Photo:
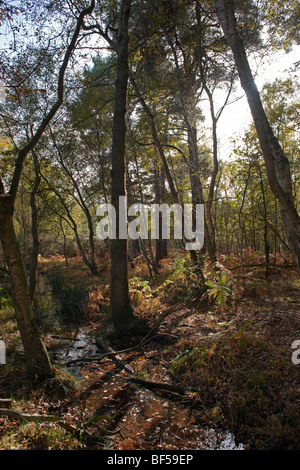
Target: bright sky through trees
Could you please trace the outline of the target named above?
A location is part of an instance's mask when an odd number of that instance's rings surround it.
[[[244,131],[252,120],[247,100],[238,80],[237,79],[234,91],[218,122],[219,156],[221,160],[228,159],[232,149],[231,139]],[[262,90],[263,85],[277,78],[286,78],[290,75],[296,77],[299,69],[297,71],[295,65],[300,59],[300,45],[294,45],[291,51],[287,53],[282,50],[276,53],[271,53],[271,56],[265,57],[261,60],[252,59],[251,65],[255,80],[259,90]],[[5,22],[0,28],[0,52],[6,50],[9,43],[13,38],[8,30],[8,26]],[[210,117],[209,104],[208,100],[204,100],[202,104],[202,109],[205,116],[205,126],[210,127]],[[217,110],[222,106],[224,99],[224,92],[215,92],[214,97],[215,105]],[[99,46],[99,36],[95,37],[91,36],[89,40],[92,44]],[[104,40],[100,38],[103,49],[102,54],[106,53],[104,49],[106,44]],[[11,6],[19,2],[10,2]],[[0,95],[2,101],[3,99]]]
[[[218,124],[220,145],[220,153],[219,157],[223,160],[228,158],[232,147],[230,141],[233,136],[243,132],[252,120],[248,104],[244,93],[239,83],[237,83],[229,105],[225,108]],[[300,46],[296,46],[288,53],[281,51],[266,59],[264,64],[257,64],[257,70],[255,73],[255,63],[252,64],[252,71],[255,75],[255,81],[260,91],[265,83],[274,81],[277,78],[286,78],[290,76],[297,78],[300,72],[295,69],[295,65],[300,59]],[[209,109],[207,113],[206,123],[209,123]],[[222,102],[223,94],[220,94],[220,102]]]

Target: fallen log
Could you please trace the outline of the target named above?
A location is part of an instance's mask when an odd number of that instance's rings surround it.
[[[9,418],[14,420],[28,423],[31,422],[37,423],[38,422],[54,422],[67,431],[73,435],[79,434],[77,428],[68,423],[61,420],[61,417],[53,415],[24,414],[22,413],[7,409],[0,408],[0,416],[5,416]]]
[[[150,390],[162,390],[183,395],[186,393],[186,390],[182,387],[176,385],[165,383],[155,382],[143,380],[133,376],[134,370],[129,366],[121,359],[117,358],[118,352],[114,351],[104,340],[104,339],[99,336],[95,340],[98,347],[102,349],[111,359],[120,370],[124,370],[129,373],[131,377],[118,376],[117,374],[111,373],[106,374],[118,377],[119,379],[139,385]]]
[[[161,390],[170,392],[175,393],[180,395],[184,395],[187,391],[182,387],[167,383],[155,382],[143,380],[138,378],[128,377],[118,377],[120,378],[135,384],[141,386],[150,390],[160,391]]]
[[[24,414],[11,410],[5,408],[0,408],[0,415],[9,417],[18,421],[33,422],[59,422],[61,418],[59,416],[51,415]]]

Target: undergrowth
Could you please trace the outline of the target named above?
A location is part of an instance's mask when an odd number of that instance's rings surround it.
[[[81,283],[66,276],[60,271],[51,273],[48,277],[51,285],[53,298],[56,304],[56,310],[64,322],[75,322],[77,323],[84,318],[85,312],[85,303],[87,299],[87,294],[86,287]]]
[[[254,311],[263,316],[265,303],[275,294],[284,302],[294,302],[294,297],[289,297],[292,288],[299,287],[299,282],[289,280],[289,289],[284,285],[288,284],[288,273],[267,280],[258,273],[243,277],[222,268],[205,271],[205,285],[201,275],[186,254],[178,253],[166,264],[160,275],[152,279],[146,279],[133,273],[129,283],[131,300],[138,315],[155,323],[163,311],[179,303],[184,305],[183,312],[189,312],[194,321],[192,328],[201,327],[200,311],[204,318],[212,317],[207,323],[215,328],[215,333],[197,340],[197,335],[177,336],[177,343],[159,349],[159,361],[168,371],[170,378],[193,392],[187,395],[183,404],[192,410],[196,425],[207,428],[231,430],[240,441],[255,449],[300,449],[299,437],[300,429],[299,390],[293,380],[295,376],[295,367],[280,348],[264,330],[257,318],[240,315],[241,304],[245,311],[253,302],[257,302]],[[8,364],[0,372],[0,397],[6,398],[12,396],[18,406],[24,405],[24,410],[34,410],[43,404],[43,411],[48,412],[48,405],[60,410],[64,399],[77,390],[79,385],[66,370],[56,369],[55,378],[39,389],[39,398],[31,383],[26,380],[24,356],[7,285],[2,284],[0,314],[1,339],[5,340],[8,353]],[[56,307],[63,319],[79,324],[83,319],[101,323],[110,320],[110,294],[107,282],[87,288],[87,283],[80,282],[80,278],[53,270],[47,273]],[[42,449],[80,449],[82,444],[52,423],[18,425],[6,423],[0,430],[0,448]],[[273,317],[271,309],[268,315],[272,322]]]
[[[197,410],[196,416],[199,424],[231,429],[241,441],[247,440],[254,448],[265,449],[299,449],[300,419],[300,411],[298,406],[299,394],[296,387],[283,391],[282,386],[282,377],[292,370],[292,366],[283,355],[282,351],[263,338],[249,321],[239,329],[235,329],[198,344],[183,343],[180,350],[169,362],[169,370],[174,378],[197,391],[194,398]]]

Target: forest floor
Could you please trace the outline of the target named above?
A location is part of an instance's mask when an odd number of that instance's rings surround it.
[[[287,260],[279,266],[271,267],[267,279],[259,255],[247,252],[244,259],[246,272],[242,276],[236,256],[220,258],[220,272],[217,276],[207,269],[205,275],[209,281],[205,294],[196,272],[182,253],[175,253],[163,262],[158,276],[149,278],[143,259],[136,259],[130,282],[132,300],[137,315],[145,319],[152,330],[143,337],[117,338],[112,327],[109,312],[109,270],[104,269],[100,279],[88,275],[77,259],[65,267],[62,259],[41,260],[39,272],[40,282],[37,311],[44,339],[55,365],[56,377],[45,384],[33,384],[26,379],[22,349],[10,305],[2,301],[0,316],[2,338],[7,346],[7,365],[0,365],[0,399],[12,398],[11,409],[20,416],[0,416],[0,449],[51,449],[184,450],[229,449],[300,450],[300,364],[292,362],[293,342],[300,339],[300,278]],[[44,312],[54,311],[58,303],[65,316],[73,315],[72,322],[63,327],[55,314],[49,316]],[[51,281],[51,296],[47,297],[47,289],[42,281],[46,275]],[[46,415],[50,418],[46,422],[38,418]],[[38,415],[33,421],[29,418]]]

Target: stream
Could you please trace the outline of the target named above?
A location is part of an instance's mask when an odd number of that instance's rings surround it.
[[[140,387],[133,387],[122,380],[122,374],[117,369],[114,377],[107,379],[106,373],[114,371],[115,367],[109,359],[99,365],[96,357],[102,356],[104,351],[99,351],[93,337],[80,328],[75,337],[57,353],[56,360],[68,363],[89,357],[89,367],[84,366],[84,361],[68,364],[68,370],[76,376],[84,380],[85,386],[89,386],[103,377],[103,386],[93,391],[85,403],[86,408],[101,410],[112,416],[118,410],[122,409],[126,410],[118,422],[118,427],[122,428],[122,437],[117,436],[113,440],[114,449],[122,449],[127,450],[128,446],[137,450],[150,449],[155,442],[154,449],[209,450],[244,450],[243,444],[236,444],[234,436],[231,432],[219,432],[212,429],[205,429],[193,423],[189,411],[185,407],[154,392]],[[157,381],[160,377],[153,374],[152,380]],[[95,361],[91,361],[91,356],[95,356]],[[92,375],[89,370],[93,370]]]
[[[52,343],[49,351],[55,362],[65,365],[71,374],[79,379],[85,389],[92,389],[82,404],[82,414],[89,416],[96,410],[102,414],[112,417],[117,414],[118,418],[110,424],[110,430],[114,432],[109,441],[109,447],[115,450],[162,450],[166,449],[181,450],[244,450],[244,445],[236,444],[234,436],[231,432],[220,432],[213,429],[206,429],[195,423],[188,407],[184,407],[181,403],[167,398],[162,394],[126,382],[127,373],[118,368],[110,358],[103,355],[104,351],[100,351],[93,336],[87,328],[82,326],[65,335],[49,334]],[[59,325],[60,319],[55,303],[51,294],[51,289],[44,275],[39,284],[39,302],[43,309],[43,325]],[[168,371],[152,366],[151,358],[146,358],[137,365],[140,359],[129,354],[121,359],[137,373],[147,370],[150,375],[146,380],[165,382],[168,378]],[[106,429],[109,423],[104,420],[102,424]]]

